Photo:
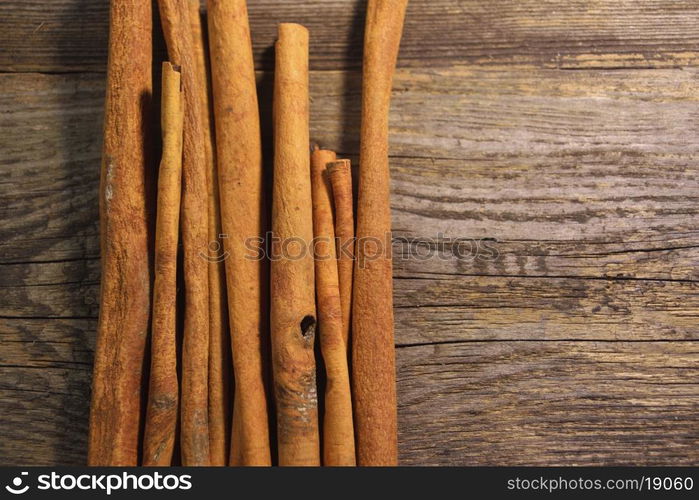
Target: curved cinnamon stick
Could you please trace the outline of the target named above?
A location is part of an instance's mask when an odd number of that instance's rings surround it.
[[[314,262],[310,246],[313,234],[309,155],[308,30],[298,24],[281,24],[277,41],[274,92],[274,130],[275,148],[272,227],[274,237],[271,268],[271,325],[273,368],[277,415],[279,465],[320,465],[314,344],[316,319],[314,284]]]
[[[354,406],[357,438],[358,465],[395,465],[397,461],[397,412],[392,291],[390,184],[388,157],[388,117],[392,82],[400,41],[407,0],[369,0],[368,5],[364,46],[359,188],[357,230],[357,259],[355,265],[353,297],[352,356]]]
[[[178,412],[179,390],[177,371],[176,319],[177,285],[177,250],[178,246],[181,187],[183,108],[180,74],[169,62],[163,63],[161,124],[163,143],[163,150],[158,179],[157,216],[155,242],[155,272],[151,345],[151,365],[144,439],[143,466],[171,466],[174,445]]]
[[[201,102],[205,84],[203,76],[197,72],[187,4],[179,0],[158,0],[161,20],[169,57],[172,63],[182,68],[182,77],[185,105],[183,140],[183,173],[182,218],[183,261],[185,288],[185,310],[182,358],[181,431],[182,465],[189,466],[209,464],[208,406],[209,295],[208,264],[206,259],[208,242],[207,191],[206,179],[207,169],[205,146],[206,140],[204,111]]]
[[[218,178],[215,154],[209,69],[204,31],[202,25],[201,5],[199,0],[188,0],[197,75],[204,78],[204,88],[200,97],[204,115],[205,150],[207,169],[208,240],[210,249],[208,269],[209,283],[209,351],[208,398],[210,466],[225,466],[228,461],[230,430],[230,393],[231,367],[230,338],[228,329],[224,263],[221,257],[221,241],[218,235],[222,235],[220,212]]]
[[[333,151],[315,149],[311,157],[311,172],[313,207],[314,246],[316,291],[318,315],[318,332],[326,373],[326,382],[323,427],[323,466],[351,466],[356,465],[350,384],[346,344],[343,335],[342,309],[335,246],[335,233],[333,225],[333,214],[329,182],[327,178],[326,165],[336,159]]]
[[[332,188],[335,218],[335,230],[337,261],[339,280],[340,295],[342,310],[343,338],[348,349],[350,344],[351,310],[354,260],[354,216],[352,178],[350,160],[343,159],[328,163],[327,172]]]
[[[208,0],[209,42],[212,68],[218,172],[221,197],[221,214],[226,254],[226,275],[235,385],[230,461],[231,465],[271,465],[269,437],[264,355],[268,347],[265,341],[263,316],[267,314],[263,282],[267,279],[265,262],[249,252],[247,245],[254,239],[261,243],[264,232],[262,147],[257,92],[246,3],[244,0]]]
[[[150,309],[150,278],[148,244],[148,220],[146,206],[146,177],[149,173],[150,100],[152,93],[152,12],[150,0],[111,0],[110,8],[109,58],[106,95],[100,193],[101,256],[102,270],[99,317],[93,377],[88,446],[88,466],[137,466],[141,420],[141,385]]]

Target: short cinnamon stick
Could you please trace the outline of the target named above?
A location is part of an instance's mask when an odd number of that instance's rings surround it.
[[[343,336],[345,343],[349,349],[350,341],[351,315],[353,272],[355,251],[354,246],[354,215],[352,177],[350,160],[343,159],[327,164],[327,174],[331,183],[334,206],[334,211],[336,247],[340,294],[342,310]]]
[[[209,369],[208,380],[210,465],[215,466],[227,465],[230,442],[230,381],[232,377],[231,369],[230,338],[228,331],[227,309],[225,289],[225,273],[221,240],[219,236],[222,234],[220,212],[218,178],[215,154],[209,68],[204,31],[202,25],[201,5],[199,0],[188,0],[197,75],[204,80],[204,92],[200,95],[202,107],[205,111],[204,116],[205,150],[207,169],[208,218],[209,264]]]
[[[326,374],[323,426],[323,466],[351,466],[356,465],[350,384],[346,344],[343,336],[342,309],[336,256],[334,223],[329,181],[326,170],[326,165],[335,160],[335,152],[317,149],[311,155],[311,171],[313,211],[315,273],[318,320],[318,333]]]
[[[226,276],[235,386],[230,461],[231,465],[271,465],[265,374],[268,368],[265,363],[265,354],[268,348],[264,318],[268,313],[266,302],[266,263],[247,249],[251,241],[261,242],[265,231],[264,216],[262,146],[256,83],[246,2],[242,0],[208,0],[209,41],[214,101],[217,158],[221,201],[221,215],[226,255]]]
[[[152,92],[152,9],[150,0],[111,0],[110,7],[109,51],[100,193],[100,218],[102,273],[97,341],[94,363],[88,446],[88,466],[137,466],[141,421],[141,398],[142,376],[150,310],[150,277],[148,243],[148,216],[146,206],[146,178],[149,174],[149,139],[151,126],[150,103]]]
[[[183,466],[208,465],[210,461],[208,423],[208,363],[209,341],[209,312],[208,249],[208,224],[206,142],[205,120],[201,102],[205,84],[201,74],[197,72],[187,3],[179,0],[158,0],[161,20],[169,57],[172,63],[181,67],[185,106],[183,138],[183,183],[181,225],[182,229],[185,300],[184,334],[182,356],[181,429],[180,445]]]
[[[357,257],[354,274],[352,342],[353,398],[357,439],[358,464],[365,466],[387,466],[397,464],[397,415],[392,288],[390,181],[388,158],[388,119],[392,82],[400,41],[407,0],[368,0],[364,47],[362,102],[362,116],[360,138],[360,162],[357,227]]]
[[[183,98],[181,90],[181,74],[170,63],[164,62],[162,75],[161,120],[163,149],[158,178],[157,213],[155,242],[155,277],[153,291],[153,309],[151,343],[151,364],[143,452],[143,466],[171,466],[175,439],[178,413],[179,389],[177,370],[176,322],[177,284],[177,251],[178,247],[181,186],[183,115]]]
[[[316,317],[314,279],[314,265],[311,245],[313,233],[309,151],[308,30],[298,24],[280,24],[277,44],[274,89],[274,135],[275,143],[272,230],[273,234],[271,272],[271,327],[273,370],[276,401],[279,465],[320,465],[316,378],[314,352]]]

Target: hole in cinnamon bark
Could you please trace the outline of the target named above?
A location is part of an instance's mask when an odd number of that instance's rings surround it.
[[[300,327],[302,336],[307,339],[313,336],[315,328],[316,321],[315,317],[311,315],[307,315],[301,320]]]

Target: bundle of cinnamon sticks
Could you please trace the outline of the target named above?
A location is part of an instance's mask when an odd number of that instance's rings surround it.
[[[112,0],[100,202],[102,269],[101,302],[91,404],[88,464],[101,466],[236,465],[397,465],[397,414],[393,328],[388,149],[388,115],[392,83],[407,0],[368,0],[364,48],[361,143],[355,218],[351,162],[317,146],[309,149],[309,30],[297,24],[280,23],[276,45],[273,106],[274,166],[271,198],[266,196],[258,96],[246,0],[208,0],[205,18],[199,0],[157,0],[168,56],[159,85],[153,84],[153,8],[151,0]],[[158,130],[156,114],[160,120],[161,151],[155,147]]]

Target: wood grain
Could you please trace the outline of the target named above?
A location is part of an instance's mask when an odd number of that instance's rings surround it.
[[[0,80],[0,145],[3,174],[0,204],[0,262],[28,262],[32,261],[99,258],[99,219],[98,202],[99,170],[102,142],[101,132],[105,90],[104,75],[50,75],[2,74]],[[47,214],[62,214],[54,218]]]
[[[654,343],[497,342],[438,345],[399,349],[398,354],[399,421],[402,464],[450,465],[649,465],[696,464],[699,460],[699,439],[696,416],[699,405],[699,346],[693,342],[664,342]]]
[[[699,394],[699,349],[695,342],[523,342],[472,342],[404,347],[397,352],[401,463],[420,465],[550,465],[665,465],[699,463],[699,436],[696,431]],[[85,400],[89,391],[90,354],[86,351],[83,364],[74,362],[80,339],[72,333],[63,337],[75,345],[40,355],[26,339],[27,328],[18,335],[3,326],[3,353],[0,366],[0,396],[7,411],[4,438],[0,445],[2,465],[16,463],[26,465],[79,464],[83,461],[87,415]],[[11,353],[4,348],[11,343],[18,343]],[[21,366],[7,366],[7,356]]]
[[[697,279],[699,171],[695,168],[699,147],[692,138],[699,133],[690,103],[699,99],[697,70],[574,71],[457,68],[437,71],[400,71],[396,78],[391,138],[394,231],[397,236],[424,238],[449,259],[396,261],[401,272],[429,271],[439,273],[675,279]],[[99,158],[102,75],[0,75],[0,103],[10,111],[0,117],[0,147],[6,152],[3,162],[12,166],[1,201],[0,262],[18,262],[97,257],[96,190],[98,175],[87,167]],[[312,139],[351,156],[355,153],[359,116],[356,72],[313,72],[312,77]],[[457,238],[491,240],[498,254],[494,260],[461,258],[444,241]],[[66,213],[64,217],[47,219],[48,210]]]
[[[573,0],[417,0],[409,3],[399,65],[403,67],[447,66],[455,63],[483,64],[528,63],[557,68],[602,67],[672,67],[698,63],[696,48],[699,38],[699,11],[694,0]],[[51,0],[50,5],[44,0],[5,0],[0,5],[0,71],[64,72],[85,71],[105,71],[108,14],[108,0]],[[256,0],[248,5],[257,68],[273,68],[272,48],[276,35],[276,25],[281,22],[298,22],[311,30],[311,69],[360,68],[365,0],[316,0],[301,2],[282,0]]]
[[[695,112],[699,98],[699,8],[691,0],[495,0],[411,0],[390,114],[395,307],[398,374],[400,460],[403,464],[500,465],[699,465],[698,313],[699,309],[699,127]],[[42,0],[10,0],[0,3],[0,250],[0,402],[4,419],[0,432],[0,465],[84,464],[90,380],[99,284],[98,194],[107,22],[106,0]],[[269,70],[277,21],[301,22],[311,29],[311,139],[357,162],[363,0],[319,0],[291,3],[279,0],[249,2],[257,69]],[[270,125],[271,72],[258,72],[263,124]]]
[[[0,319],[0,399],[2,403],[4,423],[0,432],[0,461],[3,465],[58,464],[84,465],[86,458],[91,372],[97,319],[80,320]]]
[[[439,275],[423,274],[405,278],[397,275],[394,286],[397,345],[407,345],[440,342],[474,340],[698,340],[696,326],[699,316],[699,283],[691,281],[598,279],[527,277]],[[2,301],[0,317],[18,319],[27,318],[94,319],[97,312],[98,282],[92,281],[99,270],[97,261],[85,261],[82,266],[75,262],[10,265],[2,265],[4,273],[0,282]]]
[[[411,345],[447,342],[486,340],[516,341],[527,340],[586,340],[590,341],[655,340],[699,340],[699,333],[696,327],[699,321],[699,283],[646,280],[627,280],[601,279],[429,275],[395,280],[395,305],[397,345]]]

